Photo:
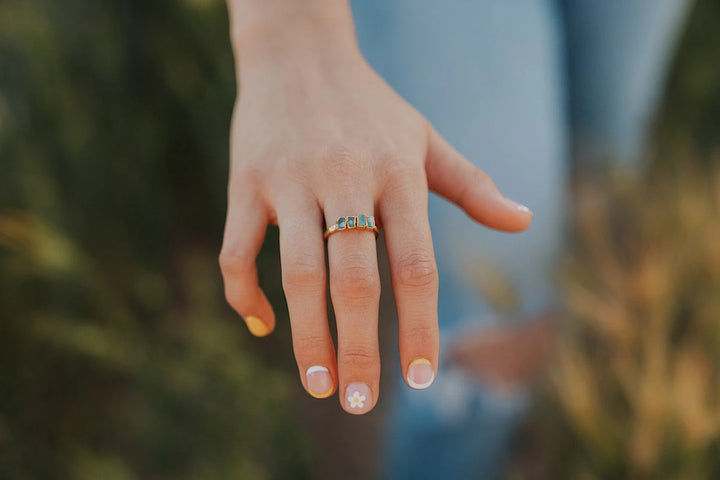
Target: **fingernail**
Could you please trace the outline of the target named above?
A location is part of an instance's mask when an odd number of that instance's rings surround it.
[[[435,375],[431,363],[426,359],[420,358],[413,361],[408,368],[407,375],[407,381],[409,386],[414,389],[424,389],[428,387],[433,383]]]
[[[372,397],[370,389],[366,383],[349,383],[345,390],[345,403],[347,411],[354,414],[363,414],[369,411],[372,406]]]
[[[533,213],[528,207],[513,200],[505,197],[505,201],[514,208],[519,211],[533,215]]]
[[[248,316],[244,318],[244,320],[248,329],[254,336],[259,337],[267,336],[270,332],[270,330],[264,322],[257,317],[253,316]]]
[[[310,394],[316,398],[327,398],[333,393],[334,389],[333,381],[328,369],[322,366],[311,366],[306,372],[307,385]]]
[[[533,212],[526,206],[521,204],[517,206],[517,209],[522,212],[528,213],[533,216]]]

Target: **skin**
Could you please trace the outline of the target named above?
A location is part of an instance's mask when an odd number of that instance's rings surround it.
[[[371,388],[370,408],[378,401],[380,365],[377,331],[380,290],[375,237],[371,232],[358,230],[336,233],[327,240],[328,266],[325,262],[324,228],[343,216],[364,213],[375,216],[384,231],[399,319],[399,347],[404,373],[414,359],[425,358],[437,370],[439,340],[437,317],[438,277],[427,211],[429,189],[457,204],[473,219],[493,229],[513,232],[527,229],[533,215],[517,203],[502,196],[490,178],[451,147],[416,110],[391,89],[366,62],[357,48],[349,5],[339,0],[228,0],[239,91],[232,120],[227,222],[220,259],[228,303],[245,319],[255,317],[254,334],[270,334],[276,324],[273,310],[258,284],[255,261],[268,225],[279,225],[283,286],[289,309],[294,351],[303,385],[308,389],[305,373],[311,365],[328,368],[334,387],[344,393],[347,384],[361,381]],[[338,333],[337,356],[328,325],[326,290],[328,280]],[[344,395],[340,395],[341,406],[354,414],[346,405]]]

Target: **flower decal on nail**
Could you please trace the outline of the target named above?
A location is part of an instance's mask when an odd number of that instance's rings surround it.
[[[364,402],[366,399],[366,395],[361,395],[359,391],[354,391],[351,396],[347,398],[351,408],[364,408]]]

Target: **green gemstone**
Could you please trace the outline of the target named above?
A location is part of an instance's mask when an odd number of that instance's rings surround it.
[[[338,231],[346,228],[346,218],[344,217],[340,217],[336,222]]]
[[[348,217],[347,220],[347,227],[350,228],[354,228],[356,227],[355,220],[356,220],[355,217]]]
[[[371,216],[367,218],[367,226],[370,228],[374,228],[375,226],[375,220],[373,216]]]
[[[366,227],[367,225],[367,217],[365,214],[361,214],[359,215],[358,216],[358,227]]]

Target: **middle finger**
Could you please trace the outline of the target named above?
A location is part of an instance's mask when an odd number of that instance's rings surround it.
[[[342,230],[328,237],[328,251],[330,278],[330,291],[336,318],[338,334],[338,356],[339,388],[341,405],[349,413],[362,414],[371,410],[377,400],[379,389],[380,362],[377,331],[380,288],[375,238],[374,232],[359,228]],[[326,224],[332,225],[342,216],[372,215],[373,199],[357,196],[346,196],[325,203]]]

